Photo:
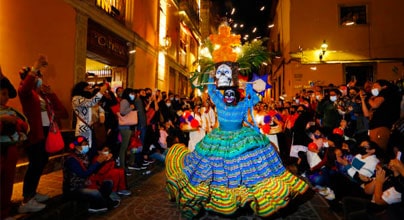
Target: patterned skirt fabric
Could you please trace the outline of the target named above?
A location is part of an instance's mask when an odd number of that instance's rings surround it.
[[[235,213],[239,207],[244,207],[248,204],[257,215],[265,217],[269,216],[288,204],[291,198],[306,191],[309,187],[306,183],[286,170],[283,166],[278,155],[266,137],[247,127],[235,131],[224,131],[217,129],[206,135],[204,139],[197,144],[194,152],[189,152],[184,144],[176,144],[170,148],[166,158],[167,190],[170,198],[176,200],[185,216],[191,218],[195,216],[203,209],[229,215]]]

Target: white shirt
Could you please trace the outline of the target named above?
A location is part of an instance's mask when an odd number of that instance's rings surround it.
[[[372,177],[375,171],[376,167],[376,166],[379,162],[379,159],[374,155],[367,156],[366,158],[362,158],[362,156],[361,154],[357,154],[353,160],[357,159],[362,162],[364,162],[364,165],[359,169],[356,168],[352,166],[347,171],[349,175],[353,178],[356,172],[360,172],[358,173],[367,177]]]

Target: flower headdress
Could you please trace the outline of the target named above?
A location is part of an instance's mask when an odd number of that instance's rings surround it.
[[[234,62],[238,63],[240,73],[239,78],[251,74],[253,68],[258,68],[265,62],[271,63],[270,58],[274,55],[267,51],[266,48],[262,45],[263,41],[259,40],[255,40],[251,42],[247,42],[241,45],[240,40],[240,35],[231,34],[231,28],[226,24],[222,24],[219,28],[219,33],[210,35],[208,39],[204,43],[205,48],[201,52],[201,57],[195,64],[200,65],[200,71],[195,71],[190,79],[192,87],[202,89],[204,84],[208,82],[210,71],[214,70],[216,63],[226,61]],[[235,52],[237,49],[238,53]]]

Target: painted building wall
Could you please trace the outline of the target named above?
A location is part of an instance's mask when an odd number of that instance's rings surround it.
[[[133,13],[134,14],[133,29],[131,29],[148,42],[151,46],[157,46],[158,40],[157,41],[158,33],[158,16],[157,16],[159,5],[158,7],[159,0],[134,0],[134,4]]]
[[[73,84],[75,32],[75,12],[73,8],[68,5],[62,0],[42,0],[30,1],[18,0],[12,1],[4,0],[0,0],[0,64],[4,73],[11,81],[14,86],[18,87],[20,80],[18,72],[24,66],[32,66],[40,53],[48,56],[49,65],[44,73],[44,83],[50,85],[52,90],[56,93],[66,107],[71,110],[70,93]],[[21,106],[18,97],[9,101],[9,105],[21,110]],[[70,120],[62,120],[62,128],[70,128]]]
[[[361,1],[351,0],[330,0],[326,1],[318,0],[279,0],[274,21],[275,26],[271,31],[271,39],[276,48],[278,43],[286,66],[284,71],[278,71],[272,80],[277,79],[281,74],[285,74],[285,92],[289,95],[294,94],[302,88],[307,87],[309,81],[315,81],[322,85],[332,84],[337,85],[345,83],[344,63],[375,62],[374,80],[380,79],[395,80],[404,77],[404,63],[396,60],[404,60],[404,42],[401,37],[404,31],[400,26],[404,21],[401,10],[404,6],[404,2],[399,0],[383,1],[377,1],[365,0]],[[367,18],[368,24],[364,25],[344,26],[340,25],[339,10],[340,5],[350,6],[367,4]],[[328,46],[326,52],[320,60],[321,45],[325,39]],[[278,68],[275,64],[272,68]]]

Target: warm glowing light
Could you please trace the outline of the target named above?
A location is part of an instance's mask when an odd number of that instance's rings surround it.
[[[208,48],[206,47],[205,47],[201,49],[200,52],[201,56],[202,56],[206,57],[211,58],[211,55]]]
[[[254,34],[257,30],[257,28],[255,26],[252,31]]]
[[[343,24],[346,26],[350,26],[355,24],[355,22],[351,21],[352,22],[347,22]]]
[[[312,70],[315,71],[317,70],[317,67],[315,66],[313,66],[309,68]]]
[[[237,46],[238,47],[233,48],[233,51],[238,54],[240,54],[242,52],[241,47]]]
[[[216,44],[214,46],[214,50],[216,50],[220,48],[220,45]]]
[[[132,50],[131,51],[130,49],[129,54],[133,54],[137,52],[136,51],[135,49]]]
[[[328,43],[327,45],[326,40],[324,40],[321,46],[321,49],[324,54],[327,49],[328,47]]]
[[[233,26],[233,28],[237,28],[238,24],[236,22]]]
[[[265,66],[267,66],[269,64],[265,62],[261,63]]]
[[[234,14],[236,9],[234,8],[232,8],[231,15],[233,15]]]
[[[268,24],[268,28],[273,28],[274,26],[274,24],[270,24],[269,26]]]
[[[265,10],[265,6],[262,6],[260,9],[260,11],[264,11]]]
[[[244,26],[244,24],[240,24],[240,27],[243,28]]]

